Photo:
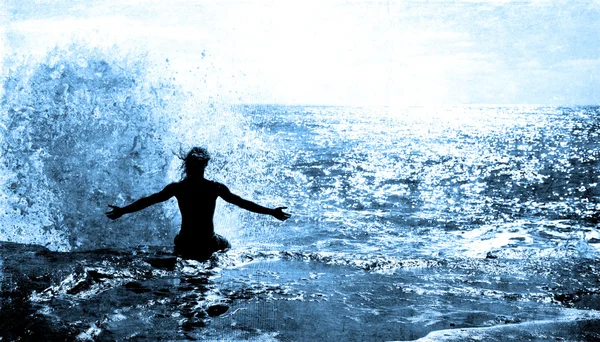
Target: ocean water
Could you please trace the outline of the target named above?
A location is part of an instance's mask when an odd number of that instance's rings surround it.
[[[600,236],[597,226],[600,107],[464,106],[356,108],[198,103],[191,94],[165,75],[163,67],[79,47],[53,51],[41,61],[18,61],[5,71],[2,100],[0,231],[2,330],[7,340],[48,336],[68,340],[259,340],[263,341],[366,340],[501,340],[507,337],[528,340],[600,340],[600,270],[598,264]],[[126,204],[180,178],[175,152],[197,145],[207,146],[214,155],[206,176],[228,185],[233,192],[267,206],[287,206],[292,217],[284,223],[219,202],[215,219],[216,232],[230,239],[234,248],[204,263],[169,257],[180,220],[174,200],[112,222],[102,215],[108,204]]]
[[[276,235],[279,243],[306,251],[305,246],[331,252],[364,254],[391,258],[428,257],[481,258],[488,253],[514,259],[530,257],[594,258],[598,250],[589,241],[599,237],[589,219],[597,210],[598,107],[500,107],[362,108],[249,106],[238,109],[250,120],[252,129],[266,135],[272,148],[279,153],[277,181],[272,190],[290,206],[295,214],[292,225],[294,232],[284,231]]]

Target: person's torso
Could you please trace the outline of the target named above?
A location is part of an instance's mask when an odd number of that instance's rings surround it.
[[[176,196],[182,217],[182,224],[180,234],[181,238],[188,238],[212,236],[214,233],[213,219],[217,198],[219,197],[221,184],[205,179],[193,179],[187,178],[177,184]]]

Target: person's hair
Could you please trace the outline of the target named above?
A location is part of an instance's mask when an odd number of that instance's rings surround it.
[[[178,156],[183,162],[181,167],[185,177],[189,176],[205,169],[208,163],[211,158],[209,153],[207,149],[202,147],[193,147],[185,156],[179,155]]]

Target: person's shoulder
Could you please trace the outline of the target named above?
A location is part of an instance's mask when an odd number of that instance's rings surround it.
[[[172,191],[174,191],[180,188],[183,181],[178,181],[180,182],[173,182],[165,186],[165,190]]]
[[[216,181],[210,180],[207,179],[208,185],[209,183],[211,187],[219,191],[227,191],[228,189],[224,184]]]
[[[225,186],[225,185],[219,182],[207,179],[205,179],[206,182],[212,186],[218,187]]]
[[[184,182],[185,184],[186,179],[182,179],[184,180],[176,181],[172,182],[167,185],[167,186],[176,187],[181,186]]]

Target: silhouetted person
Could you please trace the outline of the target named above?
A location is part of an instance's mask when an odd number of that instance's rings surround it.
[[[124,208],[108,205],[113,209],[105,214],[113,221],[125,214],[136,212],[154,204],[165,201],[175,196],[182,216],[181,230],[175,238],[175,254],[187,259],[205,260],[211,256],[213,252],[224,250],[231,247],[230,243],[223,237],[214,232],[213,219],[217,197],[220,197],[226,201],[247,210],[257,213],[270,215],[283,221],[291,216],[283,211],[287,207],[280,207],[273,209],[264,207],[235,195],[223,184],[205,179],[204,172],[210,158],[208,151],[200,147],[193,147],[183,160],[183,165],[185,176],[182,181],[167,185],[162,191],[140,199]]]

